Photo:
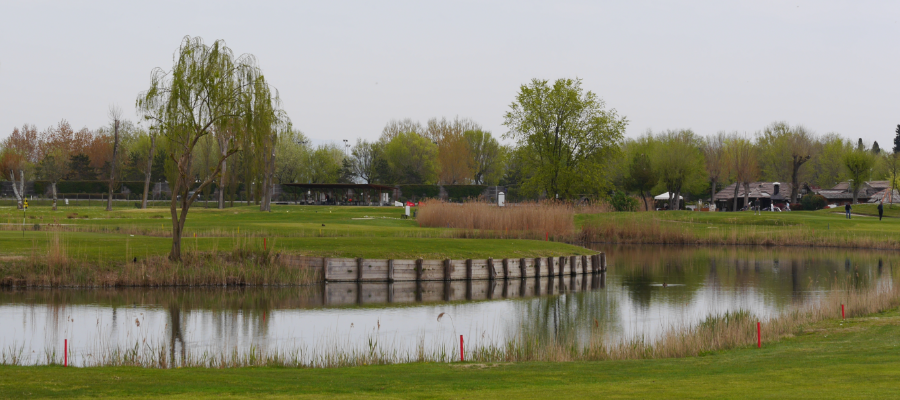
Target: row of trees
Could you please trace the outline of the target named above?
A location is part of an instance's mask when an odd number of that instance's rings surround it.
[[[237,194],[257,200],[262,211],[268,211],[274,183],[329,182],[440,184],[499,184],[514,187],[524,196],[569,199],[606,196],[621,188],[644,196],[664,190],[672,193],[673,201],[683,193],[700,196],[730,182],[748,183],[759,179],[793,182],[791,197],[796,199],[800,181],[823,187],[851,178],[858,184],[872,176],[896,178],[897,161],[881,152],[876,143],[869,149],[860,142],[855,147],[837,134],[816,135],[802,127],[776,122],[754,135],[721,132],[704,138],[689,130],[649,131],[639,138],[624,140],[628,121],[591,92],[583,89],[579,79],[535,80],[521,86],[503,120],[512,146],[503,146],[476,122],[463,118],[432,118],[424,124],[409,119],[389,121],[376,141],[357,140],[354,146],[312,145],[281,109],[278,92],[268,84],[253,55],[236,55],[220,40],[208,45],[199,38],[185,37],[175,55],[172,70],[153,69],[149,89],[139,94],[135,105],[143,121],[137,124],[121,120],[119,110],[111,109],[109,126],[74,131],[65,120],[40,132],[32,125],[16,128],[0,147],[0,167],[3,178],[19,182],[15,192],[21,197],[26,176],[49,180],[54,188],[59,180],[109,180],[110,194],[116,181],[144,179],[144,208],[151,182],[167,182],[172,193],[170,204],[173,232],[172,260],[180,259],[181,237],[188,210],[201,195],[217,190],[220,209]]]
[[[735,182],[735,209],[740,184],[745,188],[745,204],[749,203],[749,184],[755,181],[791,182],[790,202],[798,202],[800,186],[806,184],[812,187],[830,188],[843,181],[852,181],[855,200],[863,183],[868,180],[886,180],[897,181],[899,163],[895,152],[883,151],[875,141],[870,148],[860,139],[855,143],[835,133],[817,135],[804,127],[783,122],[775,122],[753,134],[734,132],[721,132],[703,137],[688,129],[657,132],[649,131],[637,138],[626,140],[614,168],[615,185],[645,198],[645,208],[649,208],[646,199],[651,193],[670,192],[670,207],[675,207],[680,194],[690,194],[696,198],[713,197],[720,188]]]

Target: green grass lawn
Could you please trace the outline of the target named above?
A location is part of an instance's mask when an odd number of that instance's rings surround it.
[[[477,364],[469,363],[437,364],[411,364],[330,369],[245,368],[219,370],[209,369],[160,370],[136,368],[64,368],[57,366],[31,367],[0,367],[0,398],[75,397],[162,397],[199,398],[225,397],[306,398],[672,398],[897,398],[900,370],[900,313],[893,311],[844,321],[828,320],[806,328],[800,335],[775,343],[765,343],[762,349],[752,347],[712,353],[695,358],[590,362]]]
[[[440,228],[420,228],[414,220],[400,218],[401,208],[385,207],[273,206],[273,213],[261,212],[253,206],[218,209],[195,207],[189,211],[182,248],[205,251],[216,250],[228,251],[240,244],[261,249],[265,238],[267,247],[278,251],[315,256],[381,258],[509,258],[593,254],[584,248],[556,242],[510,239],[454,239],[451,230]],[[57,236],[70,256],[76,259],[124,261],[129,255],[140,258],[167,254],[171,247],[171,221],[168,209],[159,207],[143,210],[123,207],[107,213],[102,206],[61,207],[56,213],[46,206],[31,206],[26,215],[26,231],[14,230],[22,227],[22,212],[12,207],[0,207],[0,222],[7,224],[0,234],[0,256],[29,256],[46,252],[50,241]],[[78,231],[50,232],[45,226],[54,222]],[[43,226],[40,231],[34,231],[34,223]]]

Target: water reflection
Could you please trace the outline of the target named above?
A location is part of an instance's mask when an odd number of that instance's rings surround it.
[[[291,288],[217,288],[0,290],[0,350],[18,346],[39,358],[46,348],[60,348],[63,339],[68,339],[75,352],[75,361],[105,347],[132,347],[137,343],[163,343],[171,360],[183,359],[191,353],[227,349],[304,347],[311,350],[331,347],[345,350],[362,346],[373,336],[401,351],[423,346],[450,346],[463,333],[471,345],[498,344],[517,336],[580,341],[598,333],[612,339],[639,336],[650,340],[665,327],[699,322],[709,314],[744,309],[762,316],[818,299],[839,282],[863,287],[898,278],[893,269],[900,256],[891,252],[806,249],[710,248],[601,246],[609,262],[609,274],[490,281],[458,282],[337,283]],[[439,313],[447,313],[450,317],[438,320]]]

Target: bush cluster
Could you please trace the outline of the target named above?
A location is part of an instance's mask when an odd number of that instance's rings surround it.
[[[823,209],[827,204],[827,200],[823,196],[816,194],[806,194],[801,199],[802,210],[816,210]]]

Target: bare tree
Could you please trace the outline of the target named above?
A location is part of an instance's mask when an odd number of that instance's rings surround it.
[[[14,194],[17,200],[17,207],[22,210],[25,193],[25,180],[26,170],[31,170],[38,161],[39,149],[39,140],[37,128],[33,125],[25,125],[20,129],[15,127],[11,134],[6,138],[2,147],[4,151],[0,155],[0,170],[4,175],[8,175],[13,185]],[[19,178],[19,183],[18,188],[16,185],[16,174]]]
[[[723,130],[714,135],[708,137],[703,141],[702,148],[705,158],[707,171],[711,185],[711,201],[714,202],[715,195],[717,191],[717,185],[723,175],[728,176],[728,165],[725,152],[725,144],[727,140],[727,135]]]
[[[69,166],[69,159],[74,133],[72,128],[66,120],[62,120],[55,129],[51,127],[42,132],[39,145],[42,158],[39,167],[39,175],[50,182],[52,194],[53,204],[52,209],[57,211],[57,183],[68,174]]]
[[[112,199],[113,191],[116,179],[117,159],[119,143],[119,125],[121,120],[122,110],[118,107],[114,105],[110,105],[108,112],[108,116],[114,125],[114,139],[112,157],[110,168],[110,172],[108,188],[108,195],[106,211],[112,211]]]
[[[155,127],[151,127],[149,132],[150,146],[146,164],[144,189],[142,197],[141,208],[146,210],[147,206],[148,194],[150,190],[151,176],[156,144],[156,136],[157,132]]]
[[[739,187],[743,182],[745,189],[745,207],[749,202],[749,183],[758,178],[758,170],[756,154],[755,150],[751,141],[744,136],[736,132],[728,135],[725,145],[728,168],[734,176],[736,182],[734,192],[734,202],[733,207],[734,211],[738,211],[738,199]]]

